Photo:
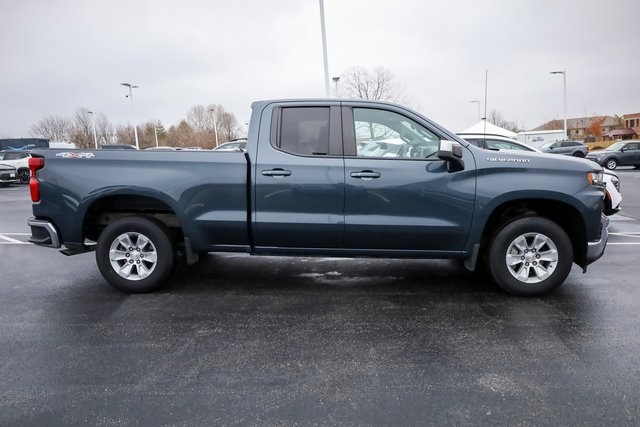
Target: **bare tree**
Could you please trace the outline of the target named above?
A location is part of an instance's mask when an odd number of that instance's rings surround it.
[[[79,148],[90,148],[94,147],[93,129],[92,124],[92,119],[88,109],[83,107],[75,111],[69,136],[71,141]]]
[[[187,113],[187,118],[182,120],[177,126],[171,126],[167,131],[159,120],[150,120],[137,126],[140,149],[155,146],[155,132],[153,128],[157,128],[158,142],[168,146],[213,148],[217,145],[214,136],[214,122],[216,126],[220,144],[236,137],[240,134],[240,127],[236,118],[233,114],[225,110],[222,105],[211,104],[206,106],[202,105],[193,106]],[[74,142],[78,148],[90,148],[94,146],[93,119],[87,108],[80,108],[75,113],[72,120],[57,116],[48,116],[32,126],[32,134],[53,140]],[[100,145],[113,142],[135,145],[133,125],[114,126],[103,113],[95,113],[96,137]]]
[[[98,113],[96,119],[96,133],[99,145],[108,144],[111,142],[115,133],[115,129],[113,125],[104,113]]]
[[[347,69],[341,77],[341,88],[348,98],[353,98],[371,100],[397,102],[403,102],[404,95],[395,80],[393,73],[389,70],[381,66],[375,67],[372,72],[360,66]]]
[[[518,132],[519,130],[516,122],[508,121],[504,119],[502,114],[498,111],[494,109],[489,114],[487,118],[488,122],[513,132]]]
[[[66,118],[59,116],[49,115],[39,121],[31,127],[31,132],[32,136],[44,138],[54,141],[67,141],[69,138],[69,133],[71,129],[71,122]]]
[[[123,126],[121,125],[116,127],[115,131],[117,142],[120,144],[127,144],[135,146],[135,142],[134,131],[133,126],[129,125]]]
[[[218,135],[220,139],[220,143],[223,143],[238,137],[239,133],[239,124],[235,116],[231,113],[223,110],[217,113],[217,119]]]
[[[168,131],[167,134],[171,146],[183,147],[187,147],[194,146],[193,142],[194,136],[194,132],[193,130],[187,121],[183,119],[177,126],[171,126]]]

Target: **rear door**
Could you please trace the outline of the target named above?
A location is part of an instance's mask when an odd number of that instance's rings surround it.
[[[465,170],[449,173],[445,162],[437,158],[438,145],[442,135],[408,111],[390,106],[377,106],[370,108],[363,108],[358,104],[343,103],[343,121],[345,152],[345,248],[356,249],[407,252],[443,252],[463,250],[467,239],[471,222],[475,195],[475,162],[470,152],[463,147]],[[369,146],[373,141],[387,147],[386,151],[378,151],[373,155],[362,148]]]
[[[277,252],[292,248],[340,248],[344,234],[344,164],[342,153],[341,117],[339,103],[308,103],[292,102],[270,107],[265,110],[261,128],[271,130],[269,135],[262,134],[258,146],[254,190],[255,200],[253,237],[257,250]]]

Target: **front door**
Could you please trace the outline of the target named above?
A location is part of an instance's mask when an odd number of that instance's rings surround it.
[[[421,123],[418,117],[411,118],[405,110],[392,111],[381,108],[362,108],[345,106],[343,121],[345,148],[345,160],[345,248],[409,252],[435,251],[440,252],[463,251],[469,233],[475,197],[475,164],[470,152],[463,148],[465,167],[463,171],[449,173],[445,162],[437,158],[439,143],[442,136]]]

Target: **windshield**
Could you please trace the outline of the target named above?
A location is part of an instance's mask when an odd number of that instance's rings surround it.
[[[613,144],[605,149],[605,151],[618,151],[626,144],[623,142],[617,142]]]
[[[545,149],[550,147],[554,144],[555,144],[556,141],[551,141],[553,142],[548,142],[544,144],[541,147],[540,145],[540,149],[546,148]]]

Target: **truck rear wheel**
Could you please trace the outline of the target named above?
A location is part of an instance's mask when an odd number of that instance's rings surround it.
[[[491,276],[502,289],[514,295],[535,295],[549,292],[561,285],[569,274],[573,260],[573,248],[569,237],[563,229],[552,221],[539,217],[528,217],[515,220],[507,224],[496,233],[490,245],[488,264]]]
[[[101,234],[98,239],[96,251],[96,259],[99,270],[105,279],[114,287],[126,293],[143,293],[152,292],[162,287],[172,270],[174,262],[174,246],[166,228],[150,219],[132,216],[119,219],[110,224]]]

